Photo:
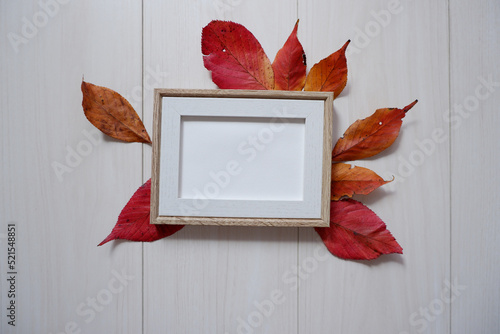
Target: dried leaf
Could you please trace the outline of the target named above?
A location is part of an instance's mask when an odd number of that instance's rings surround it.
[[[151,242],[172,235],[184,227],[183,225],[158,225],[150,224],[150,205],[151,183],[151,178],[137,190],[123,209],[119,215],[117,223],[108,237],[101,242],[98,247],[112,240],[119,239],[124,239],[134,241],[138,241]]]
[[[342,163],[333,163],[332,169],[331,196],[332,200],[338,200],[344,196],[352,197],[355,194],[361,194],[365,195],[370,193],[379,187],[392,181],[384,181],[381,177],[371,170],[363,167],[351,167],[351,165]]]
[[[205,67],[212,72],[212,80],[219,88],[226,89],[248,89],[259,90],[274,89],[274,74],[270,61],[258,41],[251,32],[241,25],[233,22],[214,20],[204,27],[202,33],[202,53]]]
[[[150,138],[142,122],[136,112],[127,100],[113,90],[82,81],[81,89],[83,94],[82,106],[87,119],[95,126],[104,133],[114,138],[128,142],[134,142],[151,143]]]
[[[300,91],[304,88],[306,75],[306,57],[302,46],[297,37],[297,32],[299,20],[298,19],[292,32],[282,48],[278,52],[272,64],[274,72],[275,83],[274,90],[281,90]]]
[[[355,121],[337,142],[332,153],[332,161],[349,161],[367,158],[376,155],[390,146],[396,139],[399,133],[402,121],[406,114],[418,101],[417,100],[402,109],[392,108],[379,109],[372,115],[364,119]]]
[[[335,99],[340,94],[346,85],[347,81],[347,63],[345,53],[346,49],[350,42],[350,40],[348,40],[341,49],[337,51],[313,66],[307,76],[304,91],[333,91]]]
[[[382,254],[398,253],[402,255],[402,249],[390,232],[386,229],[386,225],[376,214],[361,203],[351,199],[331,202],[330,220],[330,227],[316,227],[315,229],[322,239],[329,251],[336,256],[344,259],[361,260],[370,260],[378,258]]]

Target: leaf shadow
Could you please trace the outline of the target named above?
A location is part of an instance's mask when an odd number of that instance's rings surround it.
[[[379,258],[372,260],[352,260],[352,263],[353,262],[365,265],[371,267],[379,266],[383,265],[387,263],[395,263],[402,266],[405,266],[405,258],[401,255],[403,254],[389,254],[385,255],[381,255]]]
[[[338,112],[335,107],[335,101],[333,107],[331,126],[332,126],[332,150],[335,145],[335,144],[338,139],[334,134],[339,133],[341,133],[341,130],[339,126],[340,124],[339,119]]]
[[[187,225],[175,235],[178,240],[183,240],[226,241],[249,242],[253,242],[257,241],[264,242],[297,242],[298,238],[298,227],[260,227],[238,226],[207,226]]]
[[[129,143],[115,138],[114,138],[103,133],[101,133],[101,137],[104,142],[119,143]]]
[[[382,185],[382,188],[378,188],[369,194],[365,195],[354,195],[352,198],[361,202],[365,205],[369,206],[387,197],[393,196],[395,193],[395,191],[387,190],[389,189],[384,189]]]
[[[130,241],[123,239],[114,239],[116,240],[112,240],[105,244],[99,247],[107,246],[105,245],[110,244],[110,253],[114,253],[119,246],[124,243],[128,243]]]
[[[335,98],[335,99],[343,97],[347,97],[349,94],[351,90],[351,86],[348,80],[348,82],[341,93]]]
[[[299,229],[307,229],[303,227],[255,227],[233,226],[204,226],[188,225],[174,235],[176,239],[182,241],[225,241],[243,243],[257,242],[274,243],[278,242],[283,243],[299,243],[303,246],[313,241],[300,241],[299,236]],[[348,260],[339,258],[332,254],[332,258],[361,264],[369,266],[380,266],[392,262],[396,263],[405,266],[405,259],[399,254],[393,254],[383,255],[376,259],[372,260]],[[155,242],[170,242],[168,237]],[[314,244],[320,246],[322,242],[318,235],[318,240]],[[309,228],[313,231],[313,228]]]

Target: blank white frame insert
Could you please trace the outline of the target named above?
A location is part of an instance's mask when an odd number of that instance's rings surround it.
[[[303,199],[303,188],[305,129],[305,118],[273,118],[193,116],[181,116],[181,129],[179,183],[179,198],[193,199],[203,197],[220,200],[293,200],[298,201]],[[273,165],[280,168],[268,168]]]

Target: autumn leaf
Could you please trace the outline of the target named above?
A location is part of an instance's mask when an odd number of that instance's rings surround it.
[[[119,239],[124,239],[134,241],[138,241],[151,242],[172,235],[184,227],[183,225],[158,225],[150,224],[150,206],[151,184],[151,178],[137,190],[123,209],[120,214],[116,224],[109,236],[101,242],[98,247],[112,240]]]
[[[271,63],[257,39],[243,26],[234,22],[213,20],[202,31],[202,51],[204,64],[206,68],[212,72],[212,80],[219,88],[226,89],[238,89],[269,90],[274,89],[274,75]]]
[[[299,20],[298,19],[292,32],[282,48],[278,52],[272,64],[274,72],[275,83],[274,90],[281,90],[300,91],[304,88],[306,75],[306,57],[302,46],[297,37],[297,32]]]
[[[344,196],[352,197],[355,194],[361,194],[365,195],[371,193],[372,191],[385,184],[391,182],[383,180],[379,175],[369,169],[361,167],[351,167],[351,165],[342,163],[333,163],[332,168],[331,195],[331,200],[338,200]]]
[[[350,42],[350,40],[348,40],[341,49],[337,51],[313,66],[307,76],[304,91],[333,91],[335,99],[340,94],[346,85],[347,81],[347,63],[345,53],[346,49]]]
[[[104,133],[114,138],[128,142],[134,142],[151,143],[150,138],[142,122],[136,112],[127,100],[113,90],[82,81],[81,88],[83,95],[83,99],[82,104],[85,115],[91,123]]]
[[[337,142],[332,153],[332,161],[349,161],[367,158],[376,155],[390,146],[396,139],[399,133],[402,121],[406,114],[418,101],[417,100],[402,109],[392,108],[379,109],[372,115],[364,119],[355,121]]]
[[[370,260],[378,258],[382,254],[398,253],[402,255],[402,249],[390,232],[386,228],[385,223],[372,211],[361,203],[351,199],[331,201],[330,222],[330,227],[316,227],[315,229],[330,252],[338,257],[345,259],[358,260]]]

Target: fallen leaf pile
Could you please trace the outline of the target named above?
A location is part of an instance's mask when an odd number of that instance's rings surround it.
[[[380,218],[363,204],[351,198],[354,195],[365,195],[389,182],[367,168],[352,166],[343,162],[362,159],[374,156],[391,146],[398,136],[404,116],[418,102],[415,101],[402,109],[394,108],[377,109],[371,116],[353,123],[335,145],[332,152],[332,169],[330,226],[314,228],[330,252],[343,259],[374,259],[383,254],[402,253],[402,249]],[[298,20],[290,35],[271,63],[259,42],[244,26],[233,22],[214,20],[203,28],[201,46],[204,65],[211,73],[213,82],[222,89],[279,90],[302,91],[332,91],[335,98],[340,95],[347,83],[347,63],[345,54],[349,40],[338,50],[314,65],[307,74],[306,55],[297,36]],[[104,133],[114,138],[128,142],[152,143],[140,118],[127,100],[113,90],[82,81],[83,109],[88,120]],[[133,241],[154,241],[171,235],[182,229],[183,225],[149,225],[151,180],[147,180],[133,195],[120,214],[117,222],[111,233],[99,246],[116,239],[125,239]]]

